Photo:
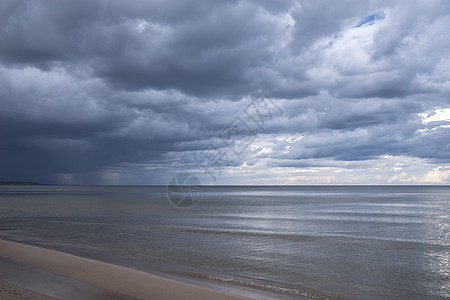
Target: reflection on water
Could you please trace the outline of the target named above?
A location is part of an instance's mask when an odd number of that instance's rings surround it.
[[[423,267],[428,273],[435,274],[437,278],[434,282],[430,282],[428,287],[430,292],[431,293],[437,296],[446,297],[450,297],[450,252],[447,248],[446,251],[428,251],[424,253],[425,259],[425,263]],[[433,206],[429,214],[430,218],[429,227],[429,234],[436,243],[445,247],[450,245],[450,202],[443,202],[438,205]]]

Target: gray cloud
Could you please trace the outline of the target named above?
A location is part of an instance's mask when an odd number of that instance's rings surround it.
[[[338,4],[328,1],[130,1],[80,1],[68,3],[57,1],[3,1],[0,5],[0,180],[34,180],[43,182],[146,183],[163,183],[174,171],[200,171],[193,158],[238,115],[259,134],[253,145],[230,163],[228,182],[239,183],[249,176],[267,178],[262,170],[269,169],[275,179],[281,167],[285,177],[314,167],[341,172],[340,168],[359,172],[356,163],[369,169],[384,169],[389,176],[406,159],[422,165],[422,176],[434,166],[449,165],[449,120],[427,122],[419,115],[450,107],[449,39],[446,30],[450,25],[450,5],[446,2],[406,1],[343,1]],[[259,89],[264,89],[283,111],[283,115],[270,121],[262,133],[243,112]],[[359,26],[365,18],[374,14],[382,16]],[[398,162],[383,162],[397,157]],[[389,182],[387,176],[379,182]]]

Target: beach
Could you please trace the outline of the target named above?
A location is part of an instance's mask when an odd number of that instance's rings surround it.
[[[0,295],[2,299],[52,299],[51,297],[59,298],[63,295],[65,299],[80,299],[80,295],[85,299],[211,299],[246,299],[246,298],[217,291],[165,278],[141,271],[80,257],[65,253],[23,244],[8,241],[0,240],[0,257],[14,261],[13,265],[19,263],[22,269],[24,264],[42,271],[40,274],[36,273],[36,279],[42,280],[42,273],[54,275],[53,282],[47,279],[47,286],[39,286],[40,291],[33,290],[32,283],[26,284],[22,288],[7,282],[2,282]],[[56,290],[60,290],[63,285],[70,286],[59,294]],[[0,266],[4,277],[5,266]],[[29,273],[22,276],[30,276]]]

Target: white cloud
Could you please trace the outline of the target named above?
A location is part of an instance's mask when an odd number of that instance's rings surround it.
[[[438,122],[443,121],[450,122],[450,108],[439,108],[441,109],[436,109],[430,112],[422,113],[418,114],[422,119],[422,124],[427,124],[433,122]]]
[[[448,179],[450,175],[450,166],[439,166],[441,167],[437,167],[430,171],[425,174],[422,179],[422,182],[427,183],[444,183],[448,182]]]
[[[410,176],[405,172],[400,173],[393,176],[389,181],[389,183],[402,183],[425,184],[442,184],[449,183],[450,175],[450,166],[438,166],[429,171],[422,176]]]

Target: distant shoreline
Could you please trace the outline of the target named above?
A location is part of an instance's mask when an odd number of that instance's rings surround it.
[[[15,181],[0,181],[0,185],[40,185],[39,183],[35,182],[31,182]]]
[[[199,185],[203,188],[214,187],[251,187],[255,188],[268,187],[290,188],[295,187],[431,187],[436,186],[440,187],[444,186],[450,186],[449,184],[317,184],[293,185],[289,184],[283,185],[272,185],[238,184],[234,185],[230,184],[216,184],[212,185],[204,184]],[[98,186],[102,187],[107,186],[143,187],[167,187],[172,185],[162,184],[72,184],[50,183],[27,182],[25,181],[0,181],[0,185],[28,185],[51,186]]]

